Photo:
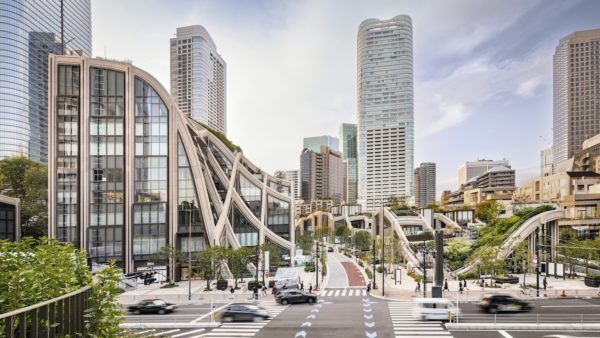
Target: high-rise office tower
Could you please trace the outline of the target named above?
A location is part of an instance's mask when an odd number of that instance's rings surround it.
[[[414,190],[415,202],[417,206],[422,208],[431,204],[435,204],[436,190],[436,163],[427,162],[419,164],[421,165],[414,170]]]
[[[553,60],[554,89],[553,96],[553,161],[555,166],[573,156],[581,148],[583,141],[595,135],[600,133],[600,88],[599,84],[600,74],[600,29],[575,32],[561,39],[556,48]]]
[[[206,29],[199,25],[190,26],[177,28],[176,37],[170,40],[170,48],[171,94],[181,111],[211,128],[226,134],[227,127],[226,108],[226,63],[218,53],[216,46]]]
[[[294,198],[298,200],[299,199],[301,199],[300,183],[300,179],[299,170],[289,170],[285,171],[285,177],[291,184],[294,190]]]
[[[336,204],[346,200],[346,165],[341,153],[326,146],[321,146],[320,151],[316,152],[308,148],[304,148],[300,157],[301,166],[300,173],[302,199],[307,203],[313,200],[322,199],[332,199]]]
[[[303,148],[307,148],[315,152],[319,152],[322,146],[326,146],[331,149],[339,151],[339,140],[333,136],[329,136],[323,135],[325,136],[305,137],[303,140]]]
[[[358,100],[357,118],[358,122],[358,187],[359,203],[371,210],[387,203],[390,198],[403,198],[412,196],[413,183],[414,129],[413,55],[412,22],[410,16],[400,15],[388,20],[369,19],[362,22],[359,27],[357,42]]]
[[[460,186],[466,183],[470,180],[483,174],[493,167],[500,166],[504,166],[509,167],[509,161],[505,159],[499,160],[491,160],[481,159],[474,162],[467,161],[459,167],[458,172],[458,182],[459,186]]]
[[[48,154],[48,54],[79,54],[91,57],[92,50],[91,29],[91,7],[90,0],[52,0],[44,1],[22,0],[0,0],[0,55],[0,120],[0,159],[12,156],[23,156],[46,163]],[[64,36],[62,40],[61,30]]]
[[[341,150],[344,160],[347,161],[347,202],[356,204],[358,196],[358,189],[357,148],[357,128],[356,124],[344,123],[339,127],[339,138],[341,141]]]

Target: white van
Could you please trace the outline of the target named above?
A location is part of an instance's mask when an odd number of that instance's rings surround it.
[[[456,316],[460,314],[460,309],[457,308],[456,305],[449,300],[444,298],[415,298],[413,300],[415,304],[413,311],[413,316],[418,319],[425,320],[448,320],[456,318]]]

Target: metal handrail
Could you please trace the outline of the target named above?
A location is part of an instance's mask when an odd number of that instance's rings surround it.
[[[26,312],[33,310],[55,303],[59,301],[79,294],[89,290],[93,286],[87,286],[76,290],[70,293],[39,303],[38,303],[6,313],[0,314],[0,320]]]

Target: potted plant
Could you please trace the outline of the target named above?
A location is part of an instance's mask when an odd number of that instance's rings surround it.
[[[585,276],[584,281],[585,285],[591,287],[600,287],[600,274],[596,273],[589,273]]]
[[[227,289],[228,285],[228,281],[224,279],[218,279],[217,282],[217,289],[222,291]]]

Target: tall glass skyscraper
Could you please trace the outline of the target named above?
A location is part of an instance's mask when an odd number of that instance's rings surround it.
[[[413,50],[412,31],[412,19],[406,15],[399,15],[389,20],[367,19],[360,24],[357,41],[358,103],[357,115],[358,125],[358,158],[359,202],[369,210],[383,205],[391,198],[408,198],[412,196],[413,182],[414,132]]]
[[[46,162],[48,153],[48,106],[48,54],[76,54],[91,56],[92,51],[91,30],[91,5],[89,0],[0,0],[0,121],[0,159],[12,156],[25,156],[38,161]],[[63,9],[63,28],[65,45],[63,49],[61,34],[61,2]]]
[[[560,162],[567,160],[580,150],[584,141],[600,133],[600,93],[597,85],[600,72],[600,28],[591,30],[575,32],[559,40],[553,59],[553,164],[555,168]]]
[[[303,140],[303,149],[307,148],[315,152],[319,152],[322,146],[326,146],[334,150],[339,151],[339,140],[336,138],[331,136],[323,135],[324,136],[306,137]]]
[[[341,141],[341,151],[343,154],[343,158],[347,163],[347,202],[356,204],[358,196],[358,189],[357,152],[357,124],[343,123],[339,128],[339,137]]]
[[[171,39],[170,46],[171,95],[177,103],[181,111],[211,128],[226,134],[227,125],[226,112],[226,63],[217,52],[216,45],[205,28],[198,25],[177,28],[176,37]]]

